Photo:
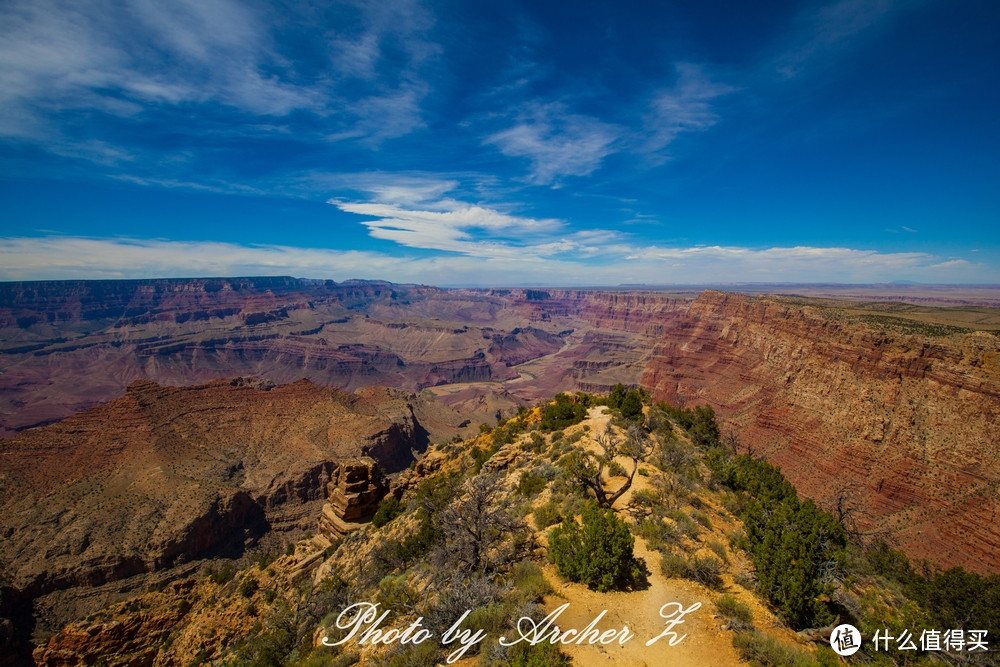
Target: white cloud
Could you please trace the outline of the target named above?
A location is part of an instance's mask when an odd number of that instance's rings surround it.
[[[34,143],[54,153],[108,165],[107,151],[88,151],[88,144],[122,142],[121,120],[138,124],[158,121],[160,112],[184,112],[175,124],[178,133],[197,138],[204,132],[256,133],[257,124],[303,112],[320,121],[302,125],[308,136],[358,139],[375,146],[388,139],[404,135],[423,125],[421,105],[430,91],[421,67],[439,51],[425,36],[431,22],[416,2],[360,3],[357,20],[342,27],[355,32],[329,36],[336,67],[287,55],[298,36],[317,27],[309,22],[310,12],[281,12],[276,8],[228,0],[132,0],[127,3],[106,3],[95,0],[11,0],[0,5],[0,136]],[[229,117],[225,129],[213,119],[213,105],[224,107]],[[363,86],[350,85],[348,71],[364,81]],[[155,155],[149,155],[150,164],[164,161]],[[114,148],[124,154],[138,149]]]
[[[478,257],[507,257],[545,252],[544,244],[531,244],[532,240],[559,230],[564,224],[554,219],[538,219],[511,215],[497,210],[444,197],[454,186],[456,182],[414,179],[389,180],[378,183],[373,182],[363,188],[373,195],[372,201],[358,202],[332,199],[328,202],[343,211],[374,219],[362,221],[373,238],[392,241],[408,247],[455,252]]]
[[[416,257],[390,253],[265,245],[248,246],[221,242],[191,242],[160,240],[109,239],[52,236],[37,238],[0,238],[0,280],[94,279],[256,275],[287,275],[340,280],[360,278],[443,285],[499,285],[532,284],[595,286],[629,283],[662,284],[748,282],[827,282],[874,283],[905,279],[933,283],[1000,283],[1000,272],[995,267],[959,259],[946,260],[924,253],[888,253],[846,248],[789,247],[761,249],[713,246],[639,249],[623,244],[582,246],[600,251],[590,256],[576,252],[545,257],[537,251],[519,253],[510,247],[495,255],[454,254]],[[567,238],[561,250],[583,245],[579,239]]]
[[[615,150],[614,146],[621,132],[620,128],[587,116],[568,112],[563,104],[550,103],[543,105],[533,105],[526,110],[515,125],[488,137],[485,142],[496,145],[507,156],[528,158],[531,164],[531,181],[536,184],[551,184],[563,176],[582,176],[590,174],[599,167],[603,159]]]

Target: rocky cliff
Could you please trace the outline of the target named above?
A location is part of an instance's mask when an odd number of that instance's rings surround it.
[[[0,556],[4,577],[18,598],[45,610],[35,631],[43,633],[98,602],[86,599],[90,590],[100,599],[123,587],[135,586],[135,576],[176,568],[201,558],[237,555],[271,529],[313,528],[326,495],[325,489],[340,461],[365,454],[389,471],[403,470],[433,435],[441,440],[458,432],[459,416],[444,407],[399,391],[373,387],[354,394],[315,385],[305,380],[281,387],[257,378],[240,378],[184,388],[164,387],[148,381],[135,381],[121,398],[50,426],[25,431],[0,445]]]
[[[711,404],[738,433],[745,447],[777,464],[803,493],[832,510],[840,503],[865,532],[889,536],[910,554],[945,566],[958,565],[983,573],[1000,571],[1000,432],[996,427],[1000,406],[1000,338],[984,332],[932,337],[894,333],[878,326],[839,318],[835,311],[765,299],[707,291],[671,321],[641,379],[657,398],[678,404]]]

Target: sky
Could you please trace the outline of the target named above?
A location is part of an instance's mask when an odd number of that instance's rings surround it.
[[[1000,283],[1000,4],[992,0],[924,0],[568,2],[381,1],[329,2],[206,0],[0,0],[0,280],[276,275],[343,280],[357,278],[447,286],[827,282]]]

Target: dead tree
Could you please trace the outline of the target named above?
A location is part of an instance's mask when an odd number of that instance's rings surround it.
[[[472,479],[463,495],[448,506],[438,516],[440,529],[443,537],[437,559],[443,571],[482,572],[491,572],[513,558],[515,549],[512,538],[524,532],[523,522],[509,511],[500,477],[495,474],[482,474]]]
[[[596,435],[595,441],[602,451],[599,455],[581,449],[572,453],[568,465],[569,474],[580,483],[594,492],[597,503],[604,508],[611,508],[616,500],[630,488],[640,462],[645,461],[653,451],[652,441],[642,428],[636,425],[630,425],[623,435],[616,434],[609,422],[604,431]],[[618,455],[630,458],[632,462],[632,469],[626,480],[618,489],[613,491],[606,489],[603,474],[605,469]]]

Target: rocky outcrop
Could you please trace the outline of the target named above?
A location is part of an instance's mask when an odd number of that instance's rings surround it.
[[[324,501],[327,484],[338,471],[337,462],[367,455],[388,471],[403,470],[434,436],[443,440],[456,433],[460,417],[446,408],[404,392],[375,387],[353,394],[303,381],[277,386],[248,377],[189,387],[164,387],[144,380],[133,383],[124,397],[50,426],[26,431],[7,441],[0,451],[0,476],[4,491],[0,499],[0,557],[6,581],[27,601],[73,589],[79,598],[94,590],[92,605],[115,595],[115,581],[123,588],[136,587],[134,579],[209,557],[239,555],[269,530],[312,529]],[[40,636],[66,621],[55,604],[50,618],[40,619],[35,629]],[[74,603],[75,614],[88,605]]]
[[[928,559],[943,566],[960,565],[983,573],[1000,571],[1000,434],[994,425],[1000,410],[1000,339],[989,333],[975,333],[936,337],[903,334],[829,315],[813,307],[717,292],[705,292],[666,331],[641,379],[657,398],[684,405],[710,403],[738,433],[745,446],[777,463],[803,494],[832,509],[839,498],[851,506],[863,532],[878,532],[892,539],[913,557]]]
[[[376,512],[379,503],[389,490],[389,483],[381,475],[376,461],[369,457],[357,457],[340,462],[327,485],[327,501],[323,506],[319,522],[319,532],[330,540],[334,540],[357,529]]]
[[[266,634],[275,622],[285,622],[290,615],[294,617],[301,597],[292,583],[294,573],[323,552],[301,542],[294,554],[282,556],[264,566],[249,566],[228,579],[217,568],[215,577],[196,577],[156,586],[154,591],[138,591],[128,600],[115,603],[67,625],[34,650],[34,665],[99,665],[169,667],[197,664],[251,664],[245,654],[237,653],[238,649]]]
[[[141,601],[135,601],[113,608],[106,613],[107,618],[71,624],[34,651],[35,664],[49,666],[102,664],[111,667],[127,667],[152,666],[165,639],[190,610],[194,581],[185,581],[170,586],[163,593],[149,594]],[[149,604],[148,600],[156,600],[159,604]]]

